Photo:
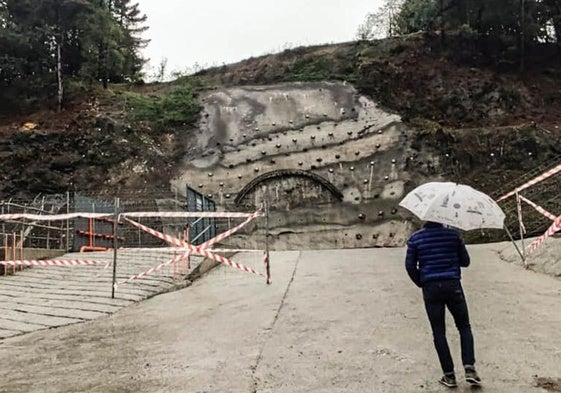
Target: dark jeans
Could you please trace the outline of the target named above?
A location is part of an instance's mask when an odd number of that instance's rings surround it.
[[[447,307],[454,319],[455,323],[460,335],[462,360],[463,365],[474,365],[475,361],[474,348],[474,341],[469,320],[468,309],[462,287],[459,280],[446,280],[444,281],[433,281],[424,284],[422,289],[425,306],[432,330],[435,345],[443,372],[451,374],[454,370],[454,366],[450,351],[446,337],[445,318],[445,308]]]

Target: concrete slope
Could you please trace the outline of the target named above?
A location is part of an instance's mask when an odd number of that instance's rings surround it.
[[[84,323],[3,340],[0,344],[0,361],[10,367],[2,367],[0,392],[260,392],[372,392],[389,393],[438,392],[446,390],[435,382],[440,373],[419,290],[409,282],[403,268],[404,249],[358,249],[272,253],[273,284],[267,287],[261,279],[224,267],[217,268],[187,289],[162,295],[134,305],[108,317]],[[496,252],[510,245],[500,244],[470,247],[474,264],[463,275],[476,340],[477,364],[485,383],[484,391],[498,393],[521,393],[544,392],[536,383],[546,381],[534,377],[561,377],[561,337],[558,333],[561,311],[561,281],[500,261]],[[449,338],[455,360],[459,362],[457,334],[449,318]],[[239,261],[248,263],[256,258],[240,256]],[[461,380],[459,392],[471,391]]]
[[[34,331],[67,325],[107,316],[126,306],[172,289],[185,286],[188,282],[174,278],[173,268],[167,268],[118,287],[115,293],[115,298],[111,298],[112,290],[112,265],[98,265],[96,266],[49,267],[35,267],[19,271],[12,275],[0,277],[0,339]],[[165,253],[146,255],[147,253],[132,253],[124,254],[120,252],[117,265],[117,283],[169,259],[169,255]],[[59,259],[87,259],[100,261],[106,264],[113,261],[113,252],[94,252],[89,254],[71,253],[64,255]],[[192,268],[196,267],[201,259],[197,257],[192,257]]]
[[[340,82],[318,82],[224,88],[207,92],[201,98],[203,109],[196,136],[196,150],[188,150],[172,184],[179,194],[184,194],[186,184],[212,199],[225,210],[256,209],[267,199],[272,207],[271,224],[271,242],[276,249],[303,249],[313,242],[315,248],[351,248],[396,245],[403,245],[411,229],[397,208],[410,180],[420,181],[426,177],[411,173],[424,166],[423,159],[435,166],[439,158],[420,156],[412,147],[411,129],[395,114],[387,112],[371,99],[360,94],[352,85]]]

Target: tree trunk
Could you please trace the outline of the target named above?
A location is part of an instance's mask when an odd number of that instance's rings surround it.
[[[62,110],[64,92],[62,76],[62,63],[61,48],[61,44],[60,40],[58,40],[57,45],[57,77],[58,85],[57,106],[57,110],[60,111]]]
[[[520,0],[520,71],[522,74],[525,70],[525,29],[526,25],[525,20],[525,0]]]

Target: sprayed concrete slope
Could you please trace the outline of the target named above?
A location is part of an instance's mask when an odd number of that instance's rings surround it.
[[[397,115],[386,112],[370,99],[359,94],[350,84],[325,83],[298,83],[258,87],[238,87],[207,92],[202,98],[203,110],[198,132],[199,157],[184,163],[184,168],[172,182],[178,192],[185,193],[185,184],[210,197],[226,210],[255,209],[267,198],[273,207],[271,220],[273,248],[282,249],[296,249],[314,244],[314,248],[347,248],[403,245],[411,229],[397,208],[411,178],[408,167],[416,165],[417,153],[411,148],[410,131]],[[332,192],[317,181],[297,175],[298,170],[316,175],[334,186],[338,193]],[[257,180],[265,174],[273,174],[261,182]],[[279,172],[293,170],[293,175]],[[436,164],[437,158],[430,158]]]

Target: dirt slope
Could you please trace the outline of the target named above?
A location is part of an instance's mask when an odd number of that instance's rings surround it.
[[[444,178],[474,185],[485,191],[499,193],[499,188],[508,188],[530,169],[553,162],[560,155],[559,140],[561,121],[561,69],[555,53],[546,48],[534,53],[525,73],[518,73],[516,63],[505,61],[500,48],[484,42],[473,42],[454,36],[441,37],[417,34],[386,40],[292,49],[279,54],[248,59],[240,63],[201,72],[197,77],[202,93],[229,86],[248,85],[266,85],[290,82],[336,80],[352,84],[360,94],[368,96],[388,112],[399,115],[408,129],[407,142],[416,161],[406,167],[413,179]],[[0,155],[3,159],[0,188],[0,197],[32,197],[38,193],[51,193],[72,190],[124,190],[161,187],[169,188],[170,180],[178,176],[178,168],[184,162],[199,159],[205,150],[198,142],[198,127],[192,124],[157,131],[145,123],[133,121],[127,111],[126,90],[132,90],[147,97],[158,96],[174,87],[173,83],[131,87],[115,86],[77,99],[62,113],[42,111],[26,116],[0,119]],[[329,154],[338,148],[326,147]]]

